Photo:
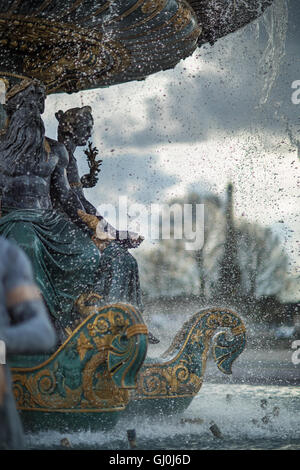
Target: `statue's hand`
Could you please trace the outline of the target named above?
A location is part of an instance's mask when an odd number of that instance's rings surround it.
[[[95,186],[96,186],[97,183],[99,178],[94,174],[87,174],[81,177],[81,181],[83,188],[91,188]]]
[[[97,184],[98,180],[98,174],[101,170],[102,160],[96,160],[96,158],[99,152],[97,148],[96,147],[92,147],[92,143],[90,141],[88,144],[88,148],[85,152],[88,162],[90,170],[90,173],[85,175],[81,178],[81,182],[84,188],[89,188],[93,187]]]
[[[97,226],[99,222],[98,218],[96,216],[88,214],[85,212],[79,209],[77,212],[79,216],[88,227],[95,233],[96,233]]]
[[[125,240],[125,244],[127,248],[136,248],[144,241],[144,237],[136,233],[132,232],[128,232],[127,239]]]
[[[77,212],[80,217],[93,232],[93,236],[92,238],[94,242],[99,241],[104,241],[108,243],[109,243],[115,240],[115,237],[108,232],[104,232],[102,229],[102,225],[97,216],[89,214],[79,209]]]
[[[4,402],[4,398],[7,392],[7,387],[5,373],[4,366],[2,365],[0,365],[0,406],[2,406]]]
[[[88,150],[87,148],[84,152],[86,155],[89,163],[92,164],[97,170],[101,166],[102,160],[96,161],[96,158],[99,152],[99,151],[95,145],[93,148],[91,140],[88,143]]]
[[[144,237],[138,234],[131,232],[129,232],[129,238],[132,244],[136,244],[134,245],[138,246],[144,241]]]
[[[115,236],[111,234],[109,230],[105,232],[103,227],[103,223],[99,220],[97,216],[89,214],[81,210],[78,210],[78,214],[80,217],[93,232],[94,234],[94,239],[96,239],[108,242],[115,240]],[[144,241],[144,237],[134,232],[119,232],[119,239],[122,243],[122,244],[128,248],[136,248]]]

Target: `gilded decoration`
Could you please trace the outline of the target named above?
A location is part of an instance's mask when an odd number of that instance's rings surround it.
[[[192,18],[192,14],[190,10],[186,9],[183,5],[180,5],[178,9],[177,13],[172,22],[176,31],[180,31],[186,27],[190,22]]]
[[[36,78],[45,84],[47,93],[70,92],[101,87],[142,78],[157,71],[170,68],[195,50],[200,32],[195,13],[188,3],[182,0],[140,0],[127,2],[125,10],[118,3],[106,2],[98,8],[96,1],[91,0],[86,4],[82,1],[68,2],[64,7],[56,2],[53,10],[53,1],[45,2],[40,1],[34,6],[30,5],[29,13],[25,15],[21,3],[10,9],[4,5],[0,5],[0,39],[2,63],[8,65],[0,71],[1,75],[12,83],[25,78]],[[146,49],[140,47],[144,42]]]
[[[22,76],[36,78],[44,83],[48,93],[63,91],[76,91],[90,87],[93,82],[99,76],[103,78],[119,73],[127,68],[130,62],[129,52],[117,41],[105,39],[99,31],[92,30],[88,31],[68,24],[49,22],[43,19],[29,18],[24,18],[20,16],[12,16],[0,14],[0,44],[24,56]]]
[[[166,1],[167,0],[146,0],[148,1],[144,1],[142,6],[141,9],[143,13],[148,14],[152,14],[155,12],[160,11],[165,7]]]
[[[145,330],[142,326],[140,314],[131,306],[123,304],[115,304],[110,306],[98,307],[98,312],[88,316],[57,351],[43,363],[30,368],[13,368],[13,389],[17,405],[20,410],[47,411],[72,411],[76,412],[89,411],[111,411],[124,409],[128,402],[129,394],[126,388],[130,388],[145,357],[147,344]],[[108,366],[111,359],[114,364],[114,371]],[[120,370],[117,364],[121,364],[124,370]],[[128,328],[130,339],[126,336]]]
[[[213,308],[196,313],[182,328],[175,337],[169,349],[163,354],[159,363],[144,363],[138,377],[137,389],[133,394],[134,400],[180,397],[193,397],[198,393],[202,385],[209,349],[211,344],[214,359],[218,368],[225,374],[231,374],[231,365],[243,350],[245,346],[245,327],[239,316],[231,310]],[[218,332],[219,328],[225,328],[229,330],[231,336],[227,336],[228,330]]]

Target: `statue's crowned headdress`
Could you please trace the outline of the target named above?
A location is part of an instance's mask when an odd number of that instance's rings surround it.
[[[89,116],[93,119],[92,114],[92,108],[89,106],[82,106],[84,107],[79,108],[81,107],[72,108],[64,112],[64,111],[60,110],[54,114],[59,123],[60,128],[66,127],[70,127],[70,125],[73,125],[77,123],[80,118],[80,117],[84,117]]]

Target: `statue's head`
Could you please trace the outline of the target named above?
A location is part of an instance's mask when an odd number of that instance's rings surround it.
[[[94,122],[92,115],[92,108],[89,106],[85,106],[81,108],[74,108],[70,109],[65,112],[61,110],[56,113],[55,115],[59,123],[58,130],[58,140],[61,142],[65,142],[70,139],[77,146],[85,146],[91,136],[92,131]]]
[[[7,114],[7,126],[2,140],[0,144],[0,166],[2,170],[12,175],[19,164],[26,165],[29,171],[40,162],[48,160],[48,151],[45,147],[45,128],[41,116],[44,111],[46,95],[45,88],[38,80],[23,80],[23,81],[9,89],[6,95],[6,102],[5,107]]]
[[[5,107],[8,117],[11,117],[13,113],[17,110],[22,107],[26,107],[26,109],[38,112],[39,114],[43,114],[45,108],[46,92],[45,87],[42,83],[35,79],[25,79],[11,88],[6,95],[6,102]]]

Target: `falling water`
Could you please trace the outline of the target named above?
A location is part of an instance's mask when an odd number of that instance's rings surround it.
[[[273,5],[268,8],[256,25],[256,30],[257,38],[258,40],[264,30],[267,36],[267,42],[259,64],[262,74],[265,78],[260,101],[261,105],[265,104],[268,100],[272,88],[278,76],[282,61],[285,55],[285,49],[288,26],[288,0],[275,0]]]
[[[60,448],[61,439],[68,438],[73,448],[114,449],[128,449],[126,430],[133,427],[137,430],[138,449],[248,449],[253,448],[300,449],[300,415],[299,388],[291,386],[234,384],[228,379],[225,384],[205,382],[198,395],[182,416],[172,416],[165,418],[156,415],[154,409],[152,418],[146,419],[140,416],[132,418],[122,418],[116,428],[108,432],[83,431],[76,433],[61,433],[52,431],[26,435],[29,448]],[[268,9],[257,24],[258,38],[264,29],[267,36],[267,43],[260,62],[262,73],[265,77],[261,100],[261,104],[266,103],[278,75],[281,64],[285,54],[285,44],[288,21],[288,13],[287,0],[275,0],[273,6]],[[170,330],[170,323],[166,317],[161,316],[158,330],[152,328],[153,333],[161,337],[161,348],[165,349],[171,338],[163,336]],[[216,438],[210,431],[210,425],[213,420],[221,430],[223,439]],[[175,327],[173,319],[172,329],[176,329],[179,324]]]

